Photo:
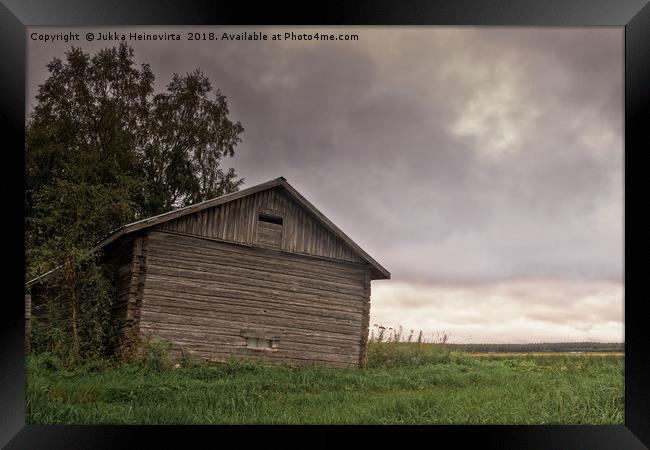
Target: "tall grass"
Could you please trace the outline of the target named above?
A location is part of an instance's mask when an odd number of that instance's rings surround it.
[[[450,338],[450,334],[446,332],[436,332],[426,333],[421,330],[410,329],[408,335],[406,335],[402,325],[388,326],[373,324],[370,330],[369,338],[369,342],[376,342],[409,343],[414,342],[420,344],[424,343],[441,344],[447,344]]]

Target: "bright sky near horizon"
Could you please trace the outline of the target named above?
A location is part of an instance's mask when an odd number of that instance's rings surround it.
[[[624,341],[623,218],[623,28],[419,27],[322,27],[64,28],[28,28],[27,106],[34,105],[38,86],[47,76],[45,64],[76,44],[91,53],[118,42],[84,39],[85,33],[179,33],[181,41],[131,41],[138,62],[150,64],[160,90],[170,81],[171,75],[201,69],[228,99],[232,119],[241,121],[245,129],[234,158],[223,161],[237,170],[249,186],[282,176],[392,273],[392,279],[372,282],[371,323],[452,335],[451,342],[532,342],[587,341],[620,342]],[[187,41],[188,31],[223,33],[258,31],[270,35],[283,32],[357,34],[357,41]],[[31,39],[31,33],[53,34],[72,31],[81,35],[81,42],[46,42]]]

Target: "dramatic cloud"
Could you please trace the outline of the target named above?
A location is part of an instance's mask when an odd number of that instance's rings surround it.
[[[537,28],[366,27],[360,28],[303,28],[299,32],[356,33],[360,40],[327,42],[198,41],[132,42],[139,61],[150,63],[161,89],[175,72],[185,73],[200,67],[228,98],[233,118],[240,120],[246,129],[234,159],[228,161],[250,185],[282,175],[393,274],[393,280],[374,284],[372,321],[418,318],[421,328],[455,327],[460,334],[498,341],[532,339],[532,335],[561,341],[590,335],[593,339],[619,339],[622,334],[623,212],[623,32],[622,28]],[[510,295],[502,306],[482,300],[480,290],[457,295],[459,314],[445,316],[437,287],[451,281],[459,285],[481,282],[504,286],[522,277],[533,277],[540,292],[555,292],[564,302],[549,302],[547,297]],[[47,74],[43,67],[53,56],[61,56],[69,44],[28,41],[28,105]],[[600,286],[605,278],[619,287],[597,296],[618,314],[617,320],[594,314],[580,296],[572,296],[573,283]],[[77,43],[92,52],[112,43]],[[408,305],[409,289],[417,289],[419,306]],[[492,325],[478,319],[494,315],[504,321]],[[137,27],[138,31],[154,32],[171,30]],[[286,29],[256,28],[269,34]],[[243,31],[244,27],[230,27],[228,31]],[[90,30],[76,28],[82,37]],[[197,31],[224,31],[204,28]]]

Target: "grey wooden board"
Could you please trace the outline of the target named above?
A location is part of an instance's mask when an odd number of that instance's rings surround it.
[[[193,237],[150,230],[147,234],[147,255],[141,314],[139,324],[142,337],[151,334],[171,340],[175,346],[205,358],[218,358],[226,355],[255,356],[266,360],[311,361],[338,366],[358,365],[362,358],[364,341],[362,334],[367,327],[367,281],[370,268],[346,262],[325,261],[273,250],[244,247]],[[248,337],[257,337],[273,341],[273,348],[261,349],[247,347]],[[277,208],[282,204],[273,202],[271,206]]]

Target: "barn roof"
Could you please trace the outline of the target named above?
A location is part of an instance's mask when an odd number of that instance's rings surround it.
[[[289,196],[310,213],[327,229],[344,242],[362,259],[372,266],[373,275],[380,279],[390,279],[390,273],[336,226],[313,205],[291,186],[283,176],[275,179],[250,187],[234,193],[225,195],[144,219],[124,225],[114,230],[94,247],[93,251],[98,250],[115,241],[125,235],[144,229],[215,206],[229,202],[266,190],[281,187]],[[25,283],[29,285],[46,277],[58,269],[58,267]]]

